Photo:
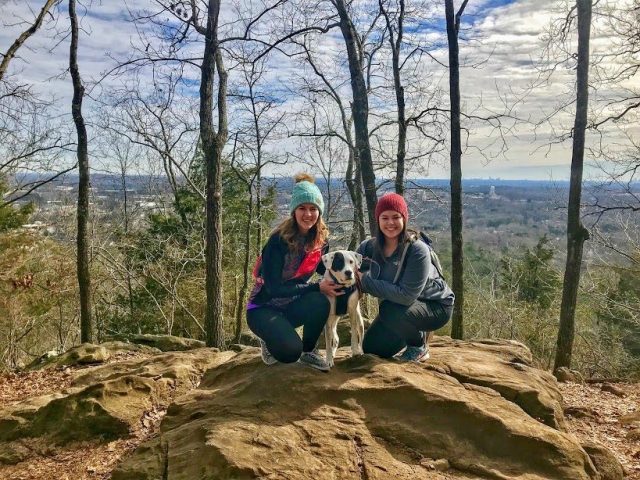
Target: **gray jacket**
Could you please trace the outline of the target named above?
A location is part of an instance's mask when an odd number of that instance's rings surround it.
[[[452,291],[431,262],[430,248],[424,241],[416,240],[411,242],[400,245],[392,255],[380,266],[372,265],[371,270],[362,276],[362,287],[363,291],[381,299],[408,306],[417,300],[424,301],[438,301],[444,305],[453,305],[455,297]],[[367,239],[357,248],[357,252],[367,257],[372,257],[375,239]],[[403,251],[407,247],[404,262],[404,267],[395,283],[394,279],[398,271]]]

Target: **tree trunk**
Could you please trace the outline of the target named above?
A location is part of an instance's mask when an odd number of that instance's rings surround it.
[[[255,252],[256,256],[260,255],[261,253],[263,238],[263,227],[262,216],[263,212],[262,189],[262,166],[259,164],[256,171],[256,185],[255,189],[256,195],[256,231]]]
[[[249,193],[249,200],[247,221],[245,229],[245,247],[243,263],[243,280],[237,300],[236,321],[236,325],[234,337],[234,343],[239,343],[242,332],[243,321],[243,315],[245,311],[245,299],[247,294],[249,283],[250,262],[251,244],[251,234],[253,219],[253,195],[251,191],[251,184],[248,185]]]
[[[137,323],[137,333],[142,334],[140,323],[135,321],[135,310],[133,294],[133,282],[131,272],[133,267],[129,251],[129,220],[128,216],[129,212],[128,205],[127,180],[127,164],[121,157],[120,162],[121,170],[120,169],[121,180],[121,186],[123,194],[123,210],[124,216],[123,220],[124,230],[124,240],[126,248],[124,252],[124,261],[127,291],[129,307],[129,320],[130,324]]]
[[[348,13],[344,0],[334,0],[340,20],[340,28],[346,45],[353,99],[352,106],[355,135],[355,142],[362,175],[363,185],[368,212],[369,228],[372,235],[376,232],[375,208],[377,201],[375,178],[368,131],[368,96],[362,68],[362,54],[355,29]]]
[[[263,228],[262,221],[262,197],[261,193],[262,185],[261,177],[262,173],[262,146],[263,140],[261,136],[259,117],[256,107],[256,100],[253,89],[253,85],[249,82],[250,97],[251,101],[253,119],[254,123],[256,147],[256,163],[257,167],[256,178],[256,218],[257,222],[256,227],[256,252],[258,256],[261,253],[263,237],[262,232]],[[248,189],[251,196],[251,188]]]
[[[350,250],[355,250],[366,237],[364,218],[364,208],[362,200],[362,192],[361,188],[362,182],[361,170],[357,158],[355,154],[355,150],[350,148],[349,162],[346,174],[346,182],[353,206],[353,218],[352,222],[353,228],[348,248]]]
[[[363,183],[362,176],[362,170],[359,163],[358,159],[356,158],[355,176],[356,184],[356,197],[355,214],[358,218],[357,226],[358,232],[358,237],[361,243],[366,238],[366,234],[364,220],[364,208],[362,196],[362,191],[361,187]]]
[[[588,231],[583,226],[580,219],[580,209],[585,137],[585,133],[587,121],[588,96],[589,54],[592,0],[577,0],[578,38],[577,83],[577,91],[576,112],[573,133],[573,141],[567,228],[567,254],[563,285],[563,291],[560,312],[560,319],[554,370],[563,367],[570,368],[575,329],[575,312],[581,269],[581,265],[584,243],[589,237]]]
[[[226,104],[227,74],[225,70],[219,45],[217,33],[220,4],[219,0],[209,0],[204,55],[201,70],[200,103],[200,131],[205,158],[207,182],[206,189],[206,230],[205,237],[206,309],[205,326],[207,347],[224,348],[223,292],[222,283],[222,207],[221,203],[222,185],[221,156],[228,134]],[[218,133],[215,132],[213,124],[213,91],[216,68],[218,72]]]
[[[345,174],[345,180],[347,188],[353,207],[353,213],[352,230],[348,247],[348,250],[355,250],[358,245],[358,225],[361,220],[357,215],[358,211],[357,206],[357,194],[356,190],[360,188],[360,185],[355,177],[354,167],[355,159],[355,149],[349,147],[349,150],[347,168]]]
[[[451,225],[452,259],[452,289],[456,298],[452,321],[452,327],[451,334],[452,338],[462,339],[464,334],[463,323],[464,301],[463,268],[463,238],[462,185],[461,158],[460,95],[458,36],[460,17],[467,2],[464,1],[458,13],[454,16],[454,9],[453,0],[445,0],[446,19],[449,56],[450,114],[451,143],[450,152]]]
[[[385,18],[392,55],[392,68],[397,107],[398,139],[396,161],[395,193],[403,195],[405,190],[404,182],[405,178],[406,141],[407,129],[405,109],[404,87],[402,85],[401,80],[400,53],[402,44],[405,7],[404,0],[399,0],[400,11],[398,15],[398,23],[397,38],[394,34],[390,18],[384,6],[383,0],[379,0],[379,6],[382,13]]]
[[[80,302],[80,325],[82,342],[92,342],[94,338],[94,328],[91,316],[91,285],[89,269],[89,252],[88,229],[89,205],[89,192],[90,184],[88,150],[88,141],[86,128],[82,113],[82,104],[84,91],[77,63],[78,37],[79,35],[77,18],[75,10],[75,0],[69,0],[69,11],[71,27],[70,61],[69,63],[74,92],[72,102],[72,116],[77,130],[77,153],[79,174],[77,216],[77,274],[79,286]]]

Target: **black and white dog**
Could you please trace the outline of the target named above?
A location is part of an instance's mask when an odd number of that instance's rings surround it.
[[[352,356],[363,355],[362,345],[364,333],[364,324],[359,305],[359,300],[361,296],[361,290],[357,281],[356,271],[362,266],[363,257],[359,253],[343,250],[329,252],[321,257],[326,270],[323,278],[329,279],[336,283],[344,286],[345,294],[335,297],[328,297],[330,304],[330,313],[324,330],[326,343],[326,359],[331,367],[334,363],[334,359],[339,343],[339,338],[337,332],[337,325],[341,316],[348,314],[351,322],[351,344]]]

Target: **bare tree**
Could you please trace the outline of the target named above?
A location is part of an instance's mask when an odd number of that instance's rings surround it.
[[[599,22],[600,35],[610,40],[606,52],[591,53],[590,86],[597,85],[598,95],[590,100],[590,109],[595,115],[589,119],[588,127],[598,139],[598,143],[591,142],[587,150],[588,157],[599,169],[602,180],[590,188],[588,197],[594,199],[588,201],[585,216],[589,215],[593,223],[588,227],[594,232],[601,220],[625,213],[636,214],[640,211],[640,195],[635,187],[640,173],[640,145],[634,131],[640,117],[640,90],[637,86],[640,75],[640,24],[637,20],[640,12],[640,0],[634,0],[627,2],[597,2],[593,7],[593,23]],[[604,244],[618,252],[629,245],[626,237],[622,247],[607,239]]]
[[[637,80],[640,73],[640,25],[638,21],[638,16],[640,12],[640,0],[631,0],[626,2],[611,1],[607,2],[596,2],[593,11],[593,17],[599,19],[601,33],[608,37],[609,42],[607,50],[597,54],[597,62],[592,62],[592,81],[604,86],[609,87],[607,92],[598,99],[599,115],[590,123],[588,127],[598,129],[607,124],[619,121],[628,118],[636,118],[640,109],[640,90],[637,86]]]
[[[82,112],[82,103],[84,95],[84,88],[78,67],[77,58],[79,30],[75,7],[75,0],[69,0],[69,13],[71,25],[71,39],[69,63],[74,92],[72,103],[72,114],[77,133],[77,153],[79,173],[77,214],[77,270],[80,299],[80,314],[81,342],[92,342],[94,338],[94,328],[92,319],[91,286],[88,230],[90,181],[87,132]]]
[[[314,76],[302,75],[300,79],[302,83],[301,95],[306,98],[307,104],[298,115],[304,119],[303,127],[290,134],[299,137],[310,137],[314,139],[313,149],[318,147],[317,139],[321,137],[334,137],[340,140],[347,149],[347,165],[344,175],[345,181],[353,207],[353,211],[351,236],[348,249],[354,249],[365,238],[364,209],[362,194],[362,178],[361,167],[357,149],[353,136],[353,111],[343,99],[339,90],[339,80],[332,79],[329,73],[332,68],[321,64],[313,50],[311,37],[306,35],[302,40],[292,42],[301,49],[304,64],[308,65],[313,70]],[[333,118],[330,118],[332,109],[323,104],[323,97],[329,98],[337,110],[338,120],[336,126]]]
[[[125,138],[131,143],[142,146],[153,156],[158,158],[171,190],[175,204],[180,205],[180,189],[186,186],[204,201],[205,193],[194,177],[192,170],[198,144],[198,130],[196,111],[197,106],[193,99],[180,97],[177,92],[178,86],[181,81],[181,75],[172,72],[165,76],[155,74],[153,90],[147,92],[141,91],[138,79],[134,83],[135,87],[115,90],[108,94],[107,102],[112,103],[114,107],[104,114],[107,121],[100,126]]]
[[[578,289],[580,281],[583,249],[584,242],[589,238],[589,233],[582,224],[580,214],[583,168],[588,107],[589,56],[591,23],[592,0],[577,0],[578,42],[577,67],[576,74],[577,83],[576,98],[576,110],[573,131],[573,141],[567,228],[567,254],[564,275],[562,301],[560,309],[560,320],[554,369],[571,366],[571,360],[575,330],[575,313]]]
[[[208,346],[221,348],[225,346],[222,304],[223,295],[221,266],[222,262],[222,180],[222,152],[228,136],[227,115],[227,73],[224,66],[221,48],[218,39],[218,24],[220,9],[220,0],[209,0],[208,5],[204,56],[201,68],[202,72],[200,90],[200,130],[205,159],[207,177],[206,190],[206,241],[205,254],[206,276],[206,296],[207,300],[205,321],[206,341]],[[217,107],[217,132],[215,129],[213,119],[213,92],[216,70],[218,78]]]
[[[354,25],[344,0],[331,0],[338,13],[340,27],[345,43],[347,54],[353,99],[352,108],[353,121],[355,130],[355,144],[360,166],[365,197],[368,212],[369,228],[371,234],[375,234],[377,229],[375,215],[375,207],[377,202],[376,187],[376,181],[370,144],[368,122],[369,110],[367,86],[363,72],[364,62],[364,54],[360,37]]]
[[[243,323],[243,308],[249,286],[249,280],[251,245],[251,236],[254,206],[254,196],[252,192],[257,175],[256,173],[252,176],[243,169],[236,166],[237,138],[237,134],[235,138],[231,162],[231,166],[238,177],[246,186],[249,193],[248,211],[247,220],[244,231],[244,250],[242,272],[242,284],[236,301],[235,314],[235,320],[236,324],[233,342],[238,343],[242,335]]]
[[[12,61],[30,37],[38,31],[44,22],[45,17],[60,0],[47,0],[37,16],[32,22],[23,22],[29,26],[18,36],[5,53],[0,53],[1,60],[0,65],[0,178],[7,178],[10,182],[8,190],[0,201],[0,206],[6,206],[24,199],[39,187],[46,184],[75,169],[77,165],[62,167],[58,164],[63,158],[65,151],[73,145],[67,138],[66,127],[50,113],[52,102],[34,94],[30,85],[18,80],[8,72]]]
[[[392,57],[392,68],[394,88],[396,98],[397,110],[398,138],[397,144],[396,165],[395,192],[401,195],[404,194],[405,165],[407,134],[407,126],[405,110],[405,98],[404,89],[401,79],[401,71],[400,52],[403,44],[405,5],[404,0],[398,0],[398,10],[396,14],[396,22],[394,27],[391,16],[383,0],[379,0],[379,8],[385,19],[388,36],[388,41],[391,49]]]
[[[246,188],[248,195],[248,210],[243,235],[244,246],[241,255],[241,282],[235,304],[235,324],[234,343],[238,342],[242,333],[246,298],[249,288],[252,260],[258,256],[263,246],[265,223],[265,216],[263,170],[270,165],[284,163],[277,154],[268,150],[268,146],[278,135],[283,123],[285,114],[278,109],[281,101],[268,90],[272,87],[264,79],[270,73],[267,67],[268,55],[254,60],[255,55],[261,53],[245,43],[241,45],[237,61],[241,70],[242,81],[230,96],[234,100],[238,100],[239,106],[236,112],[235,132],[230,166],[235,175]]]
[[[254,254],[258,255],[263,245],[264,234],[263,215],[263,170],[271,164],[280,164],[285,163],[270,152],[266,151],[267,144],[278,134],[278,130],[283,126],[284,112],[278,110],[279,100],[268,91],[269,86],[263,85],[269,72],[267,65],[268,56],[261,56],[256,59],[252,58],[261,53],[257,52],[247,44],[242,44],[240,49],[238,61],[241,72],[242,81],[237,91],[229,95],[240,101],[240,110],[236,116],[241,116],[248,113],[247,120],[240,123],[235,139],[239,145],[234,145],[233,159],[239,160],[246,155],[235,156],[236,146],[246,153],[247,161],[241,162],[244,167],[250,167],[251,173],[249,181],[250,191],[255,197],[255,217],[251,223],[255,229],[254,244]],[[236,173],[241,174],[238,169]]]
[[[0,82],[4,78],[11,60],[14,58],[17,52],[28,39],[30,37],[37,32],[37,31],[41,26],[45,17],[50,10],[59,0],[47,0],[32,24],[23,32],[16,39],[9,48],[6,53],[0,55],[2,56],[2,60],[0,63]]]
[[[450,185],[451,191],[451,231],[452,253],[452,288],[456,297],[456,306],[453,312],[451,337],[461,339],[464,335],[463,321],[464,314],[463,222],[462,199],[462,178],[461,159],[462,155],[460,113],[460,94],[459,51],[458,40],[461,17],[469,0],[464,0],[456,13],[455,13],[453,0],[445,0],[446,21],[449,50],[450,123],[451,133],[450,157],[451,173]]]
[[[10,180],[7,191],[0,201],[0,206],[6,206],[23,200],[38,188],[55,180],[75,169],[77,165],[68,166],[64,155],[74,144],[68,137],[68,128],[52,112],[52,103],[35,96],[25,85],[18,85],[5,78],[0,84],[0,176]]]
[[[107,257],[108,261],[104,262],[105,270],[112,272],[111,284],[119,285],[125,293],[128,305],[128,315],[130,324],[137,324],[137,333],[142,333],[141,325],[136,317],[136,310],[134,298],[135,276],[131,252],[132,248],[131,242],[135,226],[135,217],[138,212],[132,197],[131,183],[131,177],[139,166],[137,160],[141,155],[141,148],[125,136],[109,128],[108,119],[100,127],[107,133],[101,137],[101,157],[107,160],[103,167],[103,171],[110,175],[118,175],[121,193],[122,205],[122,212],[113,212],[113,223],[108,222],[109,228],[103,240],[103,245],[114,243],[118,245],[117,250],[122,253],[122,260],[120,261],[107,253],[102,253],[103,249],[98,246],[96,260],[100,261]],[[98,328],[98,337],[102,336],[104,332],[100,332],[100,324],[96,321]],[[99,306],[100,300],[94,295],[94,302]],[[113,288],[109,288],[109,294],[113,294]],[[109,249],[105,246],[104,250]]]

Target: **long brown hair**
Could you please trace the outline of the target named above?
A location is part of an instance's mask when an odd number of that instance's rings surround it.
[[[306,251],[311,251],[324,246],[329,235],[329,230],[321,215],[319,215],[317,222],[303,238],[301,235],[295,217],[295,211],[274,229],[272,234],[279,234],[282,239],[284,239],[288,246],[290,251],[294,251],[302,245]]]
[[[382,265],[387,262],[384,255],[385,237],[380,228],[377,222],[377,230],[372,242],[373,244],[373,259]],[[403,222],[403,229],[399,236],[398,241],[398,245],[404,245],[405,241],[409,238],[411,232],[416,232],[413,230],[408,228],[407,222]]]

